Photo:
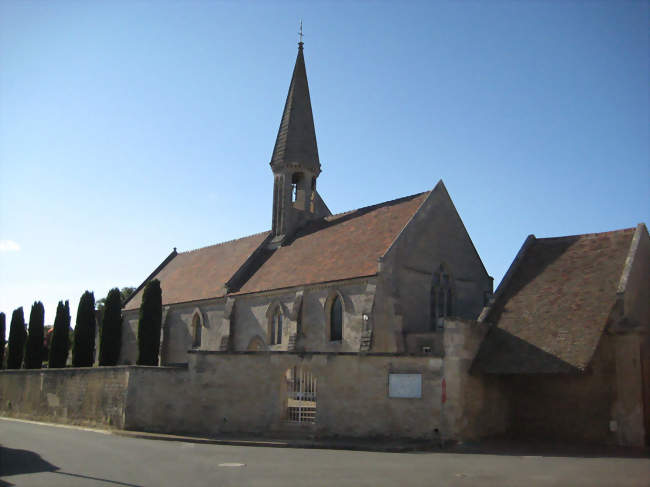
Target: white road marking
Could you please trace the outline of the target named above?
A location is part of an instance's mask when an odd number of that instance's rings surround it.
[[[75,425],[56,423],[51,423],[28,420],[15,418],[5,417],[0,416],[0,420],[15,422],[19,422],[38,425],[48,426],[60,428],[74,429],[78,430],[95,432],[109,435],[112,432],[109,430],[92,428]]]

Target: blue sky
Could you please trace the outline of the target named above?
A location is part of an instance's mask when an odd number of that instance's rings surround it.
[[[268,166],[296,54],[298,20],[304,20],[305,54],[323,174],[318,178],[319,191],[334,213],[429,190],[442,178],[496,286],[527,235],[554,236],[619,229],[650,221],[648,2],[619,1],[289,2],[63,2],[4,1],[0,2],[0,307],[10,320],[12,309],[43,300],[48,324],[53,321],[57,300],[69,298],[74,315],[79,297],[88,288],[100,299],[112,286],[137,286],[174,248],[184,251],[266,230],[270,227],[272,174]]]

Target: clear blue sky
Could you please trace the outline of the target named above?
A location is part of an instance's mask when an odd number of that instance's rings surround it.
[[[496,287],[527,235],[553,236],[619,229],[650,221],[648,2],[617,1],[291,2],[186,2],[176,1],[46,2],[3,0],[0,5],[0,306],[10,320],[12,309],[23,305],[27,317],[33,300],[44,301],[47,325],[53,321],[57,300],[69,298],[74,316],[79,297],[86,288],[102,298],[112,286],[138,285],[175,247],[184,251],[270,229],[272,176],[269,163],[295,58],[299,19],[304,21],[306,60],[323,174],[318,179],[319,190],[334,213],[428,190],[442,177]]]

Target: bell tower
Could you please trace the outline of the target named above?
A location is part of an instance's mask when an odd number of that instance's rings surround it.
[[[279,245],[298,228],[308,221],[329,214],[329,211],[320,198],[316,190],[316,181],[321,171],[303,51],[302,39],[298,44],[298,53],[270,165],[274,175],[272,229],[273,236],[272,244]]]

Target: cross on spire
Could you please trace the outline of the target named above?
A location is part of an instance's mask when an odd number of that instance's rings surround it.
[[[300,22],[300,30],[298,34],[299,36],[299,45],[302,46],[303,44],[303,34],[302,23],[302,19]]]

